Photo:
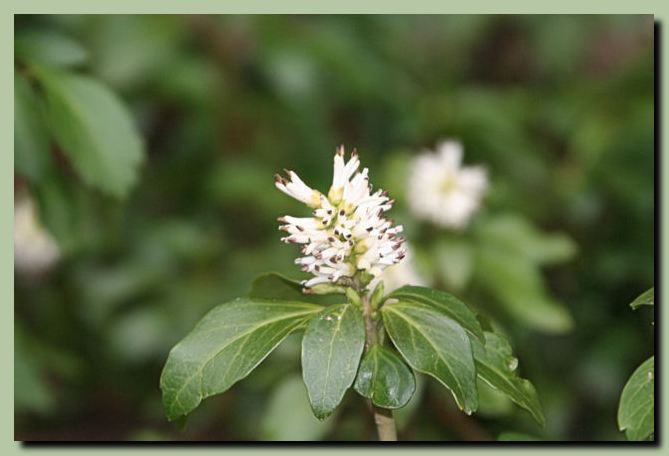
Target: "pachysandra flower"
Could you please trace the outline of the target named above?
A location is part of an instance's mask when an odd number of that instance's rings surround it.
[[[460,143],[453,141],[446,141],[439,144],[436,152],[426,152],[415,158],[411,166],[408,182],[408,193],[409,207],[416,217],[428,220],[439,226],[458,229],[465,228],[473,214],[478,210],[482,199],[488,187],[487,171],[481,166],[462,166],[463,147]]]
[[[391,208],[393,201],[389,199],[387,193],[379,189],[373,192],[368,177],[368,168],[358,171],[360,162],[355,149],[347,163],[344,157],[344,147],[337,148],[334,158],[334,170],[332,184],[327,195],[309,187],[292,171],[286,170],[286,177],[275,176],[275,184],[278,189],[313,209],[312,217],[299,217],[285,216],[278,219],[282,224],[279,228],[289,234],[282,241],[301,245],[302,256],[295,261],[306,272],[313,274],[313,278],[302,283],[307,288],[323,283],[339,283],[349,285],[364,272],[376,278],[387,267],[398,263],[405,257],[404,239],[398,235],[404,230],[401,225],[395,226],[392,220],[384,218],[383,214]]]
[[[410,247],[405,244],[405,259],[399,263],[386,268],[379,277],[374,279],[370,284],[370,289],[374,289],[379,281],[383,281],[385,293],[389,293],[405,285],[427,286],[427,282],[419,273],[415,266]]]
[[[60,257],[60,251],[57,244],[53,238],[40,224],[32,201],[29,197],[21,197],[15,202],[14,213],[14,261],[15,269],[20,273],[28,275],[38,275],[45,272],[53,266]]]

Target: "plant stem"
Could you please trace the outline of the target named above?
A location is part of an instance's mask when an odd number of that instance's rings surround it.
[[[382,408],[371,404],[374,419],[380,441],[397,441],[397,434],[395,422],[391,410]],[[373,309],[368,294],[362,294],[363,314],[365,324],[366,337],[365,346],[365,352],[378,343],[377,325],[372,316]]]
[[[392,410],[382,408],[372,405],[373,409],[374,419],[377,429],[380,441],[398,441],[395,422],[392,414]]]

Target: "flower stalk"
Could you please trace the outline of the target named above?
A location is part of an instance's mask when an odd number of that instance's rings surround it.
[[[392,410],[382,408],[370,403],[375,423],[380,441],[398,441],[397,436],[396,425],[392,414]],[[375,312],[370,298],[369,293],[364,293],[362,299],[362,307],[366,333],[365,348],[365,354],[375,345],[380,342],[378,338],[378,322],[374,317]]]

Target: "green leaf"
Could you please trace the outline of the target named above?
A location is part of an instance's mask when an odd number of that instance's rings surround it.
[[[535,420],[543,426],[545,421],[541,405],[534,386],[527,380],[519,377],[516,371],[518,360],[513,356],[511,347],[506,339],[497,333],[485,332],[486,343],[485,347],[476,340],[472,339],[472,344],[478,376],[492,387],[504,393],[514,402],[521,407],[529,411]]]
[[[295,374],[282,381],[273,391],[269,401],[269,407],[262,420],[261,427],[264,439],[268,440],[289,441],[312,441],[320,438],[327,433],[334,423],[334,416],[322,422],[315,418],[312,413],[304,383],[299,375]],[[287,412],[290,416],[287,420]]]
[[[388,334],[399,351],[413,369],[432,376],[446,386],[452,393],[459,407],[469,414],[477,409],[478,401],[476,386],[476,372],[469,337],[461,326],[431,306],[412,301],[401,301],[384,305],[381,310],[384,324]]]
[[[630,305],[631,308],[635,310],[641,306],[645,305],[654,306],[654,287],[653,287],[643,293],[634,300]]]
[[[627,438],[634,441],[645,440],[654,435],[654,357],[651,357],[640,365],[631,376],[624,388],[621,395],[618,413],[618,426],[621,431],[625,431]]]
[[[15,118],[14,127],[14,162],[16,171],[33,182],[39,181],[47,172],[50,166],[49,135],[40,110],[39,100],[27,81],[19,74],[15,72],[14,79],[14,114]]]
[[[342,299],[341,296],[305,294],[302,291],[303,288],[300,281],[288,278],[278,273],[272,272],[259,275],[253,282],[250,290],[247,296],[255,298],[280,299],[297,300],[305,302],[310,302],[318,304],[330,304],[341,303]]]
[[[364,357],[359,368],[354,387],[359,394],[371,400],[374,405],[385,408],[394,409],[404,407],[411,398],[416,388],[415,378],[412,372],[392,350],[379,345],[374,345]]]
[[[68,37],[59,33],[40,31],[31,31],[22,34],[16,38],[14,47],[16,55],[18,59],[34,63],[52,66],[66,67],[79,65],[87,61],[88,53],[80,44]]]
[[[302,363],[303,375],[314,415],[322,420],[328,417],[340,403],[346,391],[354,381],[365,342],[365,330],[361,312],[351,304],[341,304],[328,307],[315,316],[308,324],[302,342]]]
[[[129,112],[118,97],[106,87],[93,79],[64,72],[47,70],[39,67],[35,72],[46,92],[47,103],[46,114],[50,128],[58,144],[86,183],[110,195],[117,197],[125,196],[137,180],[139,166],[143,159],[144,153],[143,143]]]
[[[321,307],[309,303],[281,300],[267,300],[239,298],[233,301],[217,306],[204,316],[192,331],[171,350],[161,376],[160,386],[163,394],[163,402],[168,419],[173,420],[189,413],[198,406],[202,399],[225,391],[236,382],[247,375],[288,335],[305,324]]]
[[[290,279],[280,274],[271,272],[259,275],[253,282],[248,296],[256,298],[283,299],[300,299],[305,296],[302,292],[302,286],[300,282],[296,280]]]
[[[429,288],[409,285],[401,287],[390,294],[387,298],[393,298],[401,301],[422,303],[432,307],[455,321],[471,334],[485,342],[483,331],[478,321],[475,313],[464,303],[454,296],[446,292]]]

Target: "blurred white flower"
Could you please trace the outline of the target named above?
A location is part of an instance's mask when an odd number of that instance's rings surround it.
[[[429,220],[439,226],[460,229],[465,227],[474,213],[478,210],[482,198],[488,187],[487,171],[481,166],[462,166],[463,147],[460,143],[453,141],[446,141],[439,144],[436,152],[426,152],[415,158],[411,166],[408,181],[408,193],[409,207],[418,218]]]
[[[422,278],[415,267],[413,256],[408,245],[405,245],[406,256],[402,262],[388,267],[384,269],[381,275],[370,283],[370,289],[374,289],[379,281],[383,281],[385,293],[389,293],[405,285],[425,286],[429,284]]]
[[[277,175],[275,179],[277,188],[314,209],[312,216],[300,218],[288,216],[278,218],[282,225],[278,228],[290,234],[281,240],[288,243],[304,244],[301,250],[304,256],[296,259],[296,264],[301,265],[303,270],[313,274],[314,278],[302,283],[307,288],[322,283],[336,283],[344,278],[352,279],[358,271],[365,271],[377,277],[386,267],[398,263],[404,258],[403,239],[397,235],[402,232],[402,226],[394,226],[393,221],[383,218],[383,213],[391,208],[393,201],[388,198],[387,193],[381,190],[371,193],[367,168],[357,172],[360,162],[354,149],[349,161],[345,162],[343,145],[337,149],[334,159],[334,169],[332,185],[327,196],[309,187],[292,171],[286,170],[287,179]]]
[[[14,214],[14,261],[15,269],[21,273],[32,275],[39,274],[47,271],[60,258],[60,251],[56,242],[52,237],[40,224],[32,201],[29,197],[22,197],[15,201]]]

